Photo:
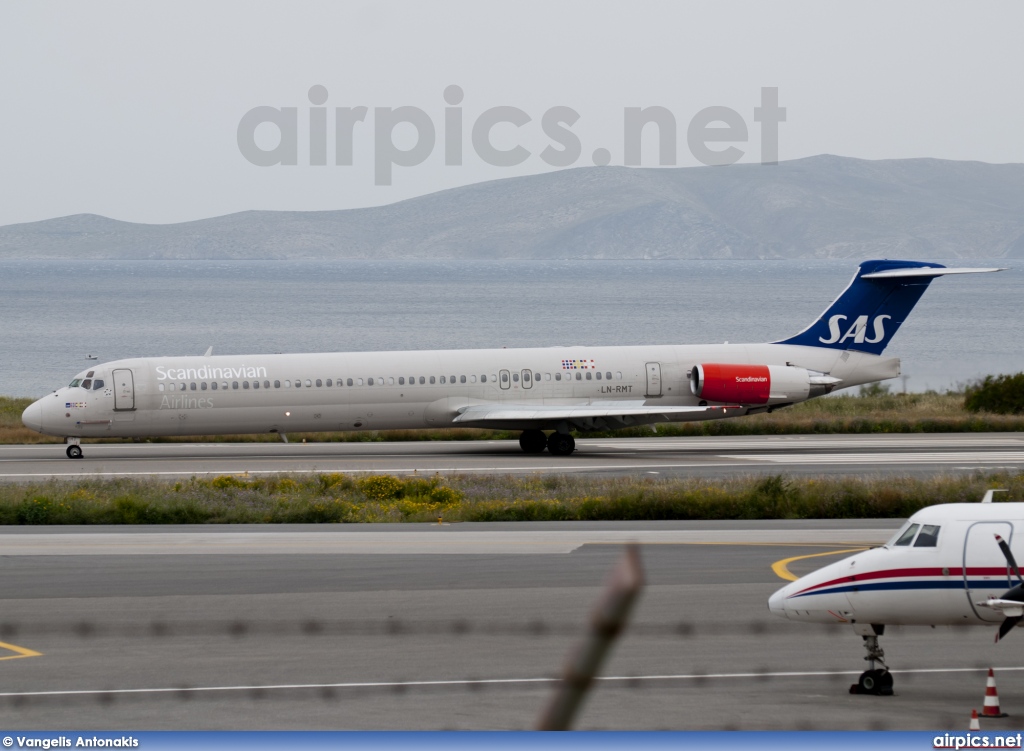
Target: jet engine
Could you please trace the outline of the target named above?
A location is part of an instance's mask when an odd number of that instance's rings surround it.
[[[841,380],[819,372],[791,366],[706,363],[694,366],[690,373],[690,384],[693,395],[707,401],[746,404],[776,404],[797,402],[830,393]]]

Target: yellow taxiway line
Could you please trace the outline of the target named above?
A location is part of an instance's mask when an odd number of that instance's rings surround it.
[[[6,650],[16,653],[12,655],[0,656],[0,661],[18,659],[28,657],[42,656],[43,653],[8,643],[0,642],[0,649]]]
[[[799,560],[827,556],[858,552],[869,549],[870,545],[861,547],[829,551],[825,552],[795,556],[777,561],[771,565],[772,571],[783,580],[790,581],[795,581],[799,578],[790,572],[788,568],[789,564]]]

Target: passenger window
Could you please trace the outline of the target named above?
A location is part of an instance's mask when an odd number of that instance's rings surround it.
[[[260,387],[260,382],[258,381],[253,381],[253,383],[252,385],[253,389],[259,389]]]
[[[249,382],[247,381],[243,381],[242,384],[243,389],[248,390],[250,386]]]
[[[287,388],[291,388],[291,381],[289,380],[285,380],[284,383],[284,387]]]
[[[477,376],[475,375],[470,375],[469,379],[470,383],[476,383],[477,381]]]
[[[322,387],[323,383],[321,379],[316,379],[315,385],[318,387]]]
[[[349,387],[353,386],[354,384],[353,380],[352,378],[348,378],[346,382]]]
[[[399,377],[398,380],[399,385],[405,385],[405,377]]]
[[[449,378],[449,383],[453,384],[456,383],[456,376],[452,375]]]
[[[165,390],[165,386],[163,383],[159,383],[161,384],[158,384],[158,391],[160,392],[164,392]]]
[[[221,382],[221,389],[223,390],[227,390],[228,388],[228,383],[226,382]]]
[[[512,381],[518,383],[519,381],[519,374],[517,373],[513,373],[512,376]]]
[[[186,384],[184,383],[180,383],[179,386],[179,390],[181,391],[185,391],[186,389]]]
[[[586,380],[592,380],[592,373],[589,371],[587,371],[586,374]]]
[[[606,372],[605,377],[606,375],[606,380],[612,380],[612,373],[610,372]]]
[[[232,388],[233,390],[237,390],[239,388],[239,384],[237,381],[233,381],[235,382],[232,382]]]
[[[440,378],[440,382],[441,384],[445,384],[446,383],[446,379],[445,376],[441,376]]]
[[[201,390],[207,390],[208,386],[206,382],[202,382],[200,385]]]
[[[326,387],[332,387],[333,383],[332,379],[326,379],[325,384]]]
[[[372,386],[374,385],[375,381],[374,377],[369,377],[367,380],[367,385]]]
[[[602,380],[602,373],[598,371],[595,375],[597,380]]]
[[[274,388],[281,388],[281,384],[280,380],[275,380],[274,383]]]
[[[211,382],[210,386],[211,390],[218,390],[218,383],[216,382]]]
[[[507,383],[508,381],[508,373],[503,372],[501,375],[501,382],[503,383]]]
[[[557,381],[561,381],[562,377],[561,378],[561,373],[555,373],[555,380]]]
[[[461,375],[460,378],[460,383],[464,384],[467,382],[467,378],[465,375]]]
[[[92,382],[90,379],[87,379],[82,382],[81,387],[84,389],[88,390],[91,388]]]
[[[480,382],[482,383],[486,383],[487,381],[487,376],[485,375],[481,375],[480,378]]]
[[[388,384],[390,385],[394,385],[395,383],[395,378],[393,377],[388,377]]]
[[[263,384],[265,389],[269,389],[270,387],[270,381],[268,380],[263,382],[265,383]]]
[[[551,381],[551,374],[549,373],[545,373],[544,376],[544,380],[547,381]]]
[[[419,384],[421,384],[421,385],[425,384],[425,377],[421,376],[419,378]]]
[[[894,544],[894,546],[910,546],[920,526],[919,524],[912,524],[900,535]]]
[[[305,382],[305,386],[308,388],[312,386],[310,379],[306,379]]]
[[[530,371],[524,371],[523,375],[523,379],[524,383],[532,380]]]
[[[302,387],[302,383],[300,379],[296,379],[295,384],[295,388],[300,388]]]
[[[190,390],[194,391],[197,390],[197,386],[195,382],[191,382],[190,385]]]
[[[495,374],[491,374],[490,377],[491,381],[496,383],[497,381],[497,377]]]
[[[429,379],[429,383],[431,384],[435,384],[435,376],[430,376]]]
[[[582,380],[582,373],[577,371],[575,374],[575,379],[578,380]]]
[[[622,380],[622,373],[617,371],[616,374],[616,380]]]
[[[914,544],[914,547],[936,547],[940,527],[936,525],[923,525],[921,531]]]
[[[356,382],[357,385],[360,386],[364,385],[364,379],[360,378],[358,378]]]

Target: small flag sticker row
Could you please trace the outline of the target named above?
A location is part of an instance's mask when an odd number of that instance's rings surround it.
[[[562,370],[576,370],[597,369],[593,359],[588,360],[578,359],[562,359]]]

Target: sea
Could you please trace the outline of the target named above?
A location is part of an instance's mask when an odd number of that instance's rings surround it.
[[[96,357],[99,362],[129,357],[202,354],[211,345],[217,354],[590,345],[675,344],[772,341],[793,335],[817,318],[853,277],[856,260],[547,261],[45,261],[0,261],[0,395],[38,397],[66,383]],[[1000,273],[936,279],[884,353],[902,358],[904,378],[889,383],[895,391],[951,390],[985,375],[1024,371],[1024,321],[1019,268]],[[945,265],[1007,266],[1006,260],[973,260]]]

